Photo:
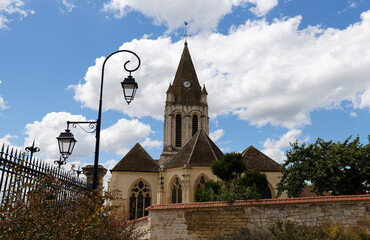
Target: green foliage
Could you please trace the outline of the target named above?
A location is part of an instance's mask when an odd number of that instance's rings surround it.
[[[206,183],[205,186],[195,191],[195,201],[199,202],[214,201],[225,201],[232,202],[236,200],[258,199],[261,198],[260,192],[267,188],[267,180],[266,175],[255,171],[246,170],[245,164],[240,153],[228,153],[219,161],[214,161],[211,167],[213,173],[223,181],[223,183],[214,181],[212,180]],[[244,172],[242,177],[239,176]]]
[[[260,192],[264,190],[268,187],[268,183],[267,179],[266,174],[258,172],[259,171],[250,170],[246,170],[248,171],[245,171],[243,176],[240,180],[240,185],[246,186],[247,187],[251,187],[255,185],[256,189]]]
[[[352,142],[350,137],[343,142],[333,143],[332,141],[326,142],[319,138],[315,143],[299,145],[297,141],[290,145],[293,147],[287,153],[287,160],[283,166],[285,169],[281,180],[278,186],[279,195],[286,190],[289,197],[299,196],[301,190],[305,185],[308,180],[311,183],[316,194],[321,195],[325,192],[329,192],[333,195],[348,195],[365,194],[370,191],[370,135],[369,138],[369,144],[365,145],[361,144],[358,136]]]
[[[244,162],[241,154],[233,152],[234,153],[226,153],[224,157],[219,161],[213,161],[211,167],[213,173],[226,183],[227,183],[233,179],[237,178],[240,174],[246,171],[245,163]]]
[[[10,194],[0,208],[0,239],[136,239],[141,233],[134,231],[133,226],[126,225],[123,217],[118,214],[117,208],[112,208],[104,204],[106,200],[115,197],[115,194],[107,194],[103,197],[97,192],[75,193],[67,199],[60,198],[61,184],[58,180],[47,174],[45,177],[40,177],[35,185],[24,184],[20,181],[16,181],[10,189],[3,194]],[[22,192],[26,186],[33,189],[28,191],[25,199],[22,198]]]
[[[272,225],[271,225],[268,231],[264,230],[260,228],[242,228],[231,233],[223,235],[219,234],[210,239],[215,240],[295,240],[299,239],[310,240],[365,240],[369,239],[369,235],[366,234],[366,230],[360,227],[344,227],[338,224],[330,224],[324,225],[317,227],[311,227],[299,225],[289,222],[278,222]]]

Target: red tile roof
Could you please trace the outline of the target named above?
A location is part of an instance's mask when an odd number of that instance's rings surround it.
[[[153,205],[147,208],[147,210],[179,209],[202,208],[222,207],[235,206],[247,206],[270,205],[295,204],[302,203],[300,204],[309,203],[337,202],[354,201],[370,201],[370,194],[365,195],[354,195],[332,196],[322,196],[314,197],[294,198],[272,199],[245,200],[238,200],[230,204],[229,202],[204,202],[182,203],[162,205]]]

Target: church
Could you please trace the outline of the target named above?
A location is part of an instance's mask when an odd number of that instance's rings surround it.
[[[131,220],[148,215],[148,212],[144,210],[151,205],[156,204],[187,203],[194,201],[194,191],[210,180],[219,180],[212,172],[210,167],[212,162],[222,159],[224,154],[209,137],[209,122],[207,96],[208,95],[205,85],[200,85],[189,51],[187,42],[185,41],[183,52],[173,81],[170,85],[166,93],[164,116],[163,143],[163,151],[159,160],[154,160],[138,142],[111,171],[112,176],[108,183],[108,190],[119,190],[122,198],[114,201],[110,204],[122,206],[124,211]],[[276,162],[252,146],[249,146],[241,153],[247,169],[260,171],[266,174],[268,181],[268,188],[262,195],[266,198],[274,198],[277,192],[276,185],[279,181],[281,166]]]

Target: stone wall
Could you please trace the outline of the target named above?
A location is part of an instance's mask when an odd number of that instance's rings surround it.
[[[211,236],[220,233],[226,233],[234,231],[240,228],[250,227],[262,229],[267,228],[272,224],[278,221],[289,221],[310,226],[315,226],[326,223],[339,223],[345,226],[362,226],[370,232],[370,195],[360,195],[356,196],[341,196],[319,197],[284,199],[271,199],[259,200],[237,201],[230,205],[224,202],[193,203],[162,205],[155,205],[148,208],[149,212],[148,224],[150,228],[149,239],[175,239],[179,240],[192,239],[207,239]]]

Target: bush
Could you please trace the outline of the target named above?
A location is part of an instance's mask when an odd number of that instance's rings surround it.
[[[0,239],[136,239],[141,233],[135,231],[133,225],[126,225],[123,217],[118,214],[118,209],[110,207],[105,204],[106,200],[117,196],[114,194],[106,194],[102,197],[97,191],[91,192],[77,193],[73,194],[67,198],[62,198],[60,193],[62,188],[61,183],[50,175],[44,177],[40,177],[35,184],[31,186],[17,181],[13,185],[6,193],[8,196],[0,208]],[[32,189],[23,197],[22,193],[27,187]]]

